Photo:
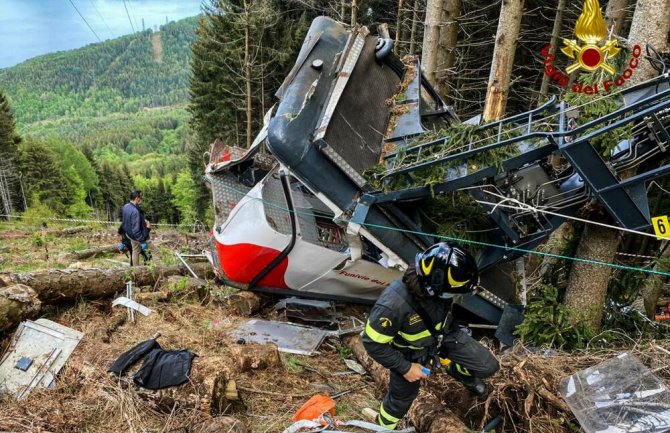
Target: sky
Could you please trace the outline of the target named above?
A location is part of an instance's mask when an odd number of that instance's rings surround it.
[[[47,53],[78,48],[91,43],[114,38],[137,31],[141,31],[144,23],[144,28],[151,28],[165,24],[166,20],[172,21],[199,14],[200,10],[201,0],[0,0],[0,68],[12,66],[30,58]]]

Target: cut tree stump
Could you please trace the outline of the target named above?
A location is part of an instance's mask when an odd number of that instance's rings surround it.
[[[7,287],[0,288],[0,333],[12,327],[16,324],[24,320],[36,317],[40,310],[41,303],[33,289],[23,284],[15,284]]]
[[[274,344],[269,343],[264,345],[255,344],[246,344],[236,345],[231,348],[237,367],[240,372],[245,372],[251,370],[259,370],[277,366],[281,364],[281,359],[279,354],[278,347]]]
[[[210,408],[212,415],[232,414],[246,411],[246,408],[238,392],[235,380],[229,378],[229,373],[223,369],[217,375],[213,384]]]
[[[241,316],[249,316],[255,313],[259,310],[262,303],[262,298],[257,294],[249,291],[241,290],[232,294],[228,299],[228,304],[234,312]]]
[[[419,433],[464,433],[471,430],[467,428],[460,418],[444,406],[439,399],[422,389],[422,390],[410,409],[408,417]],[[380,389],[385,391],[388,385],[389,375],[389,371],[373,360],[367,353],[362,343],[359,335],[355,335],[344,340],[345,344],[350,348],[358,360],[366,369],[371,375]]]

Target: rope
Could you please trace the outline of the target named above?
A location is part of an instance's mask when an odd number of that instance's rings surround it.
[[[573,257],[557,254],[491,243],[466,239],[463,238],[419,231],[370,223],[363,223],[362,226],[371,227],[408,234],[423,236],[430,236],[439,239],[460,243],[501,249],[548,257],[593,265],[611,267],[617,269],[626,270],[668,277],[670,277],[670,272],[666,272],[602,261]],[[248,196],[247,193],[225,184],[224,187],[239,194],[243,197],[263,203],[288,213],[294,212],[296,215],[319,216],[323,216],[315,213],[289,209],[280,204],[271,202],[262,198],[252,197]],[[353,223],[352,220],[345,218],[335,218],[334,222]]]
[[[35,217],[20,215],[16,215],[0,214],[0,218],[15,219],[21,219],[43,221],[68,222],[81,223],[87,224],[88,223],[97,224],[116,225],[120,222],[103,220],[85,219],[66,218],[46,217]],[[204,226],[200,221],[192,224],[179,224],[157,223],[152,223],[152,227],[195,227],[193,228]]]
[[[504,199],[502,201],[495,203],[479,200],[474,200],[478,203],[493,206],[493,211],[498,207],[503,207],[511,209],[521,210],[533,212],[535,214],[539,212],[580,222],[599,226],[616,230],[649,237],[656,239],[656,235],[636,230],[598,222],[558,213],[534,207],[528,204],[521,202],[516,199],[503,197],[497,194],[484,190],[485,193]],[[506,201],[510,201],[518,205],[516,206],[503,203]]]

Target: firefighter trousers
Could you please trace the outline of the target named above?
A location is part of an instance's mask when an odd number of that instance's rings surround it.
[[[485,378],[494,374],[499,368],[498,360],[486,348],[463,331],[455,330],[445,334],[440,350],[440,354],[447,357],[457,364],[460,370],[469,375],[480,378]],[[391,371],[388,390],[380,407],[378,422],[381,426],[394,430],[397,424],[405,415],[419,392],[421,381],[409,382],[399,373]],[[404,352],[407,359],[411,361],[426,364],[428,360],[427,350],[412,353]]]

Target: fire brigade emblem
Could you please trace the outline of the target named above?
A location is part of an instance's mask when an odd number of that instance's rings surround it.
[[[601,11],[599,0],[585,0],[581,14],[578,19],[575,28],[575,36],[584,44],[580,45],[576,40],[563,39],[564,46],[561,50],[564,54],[576,61],[565,69],[569,74],[580,68],[591,73],[600,68],[613,75],[617,72],[612,65],[608,64],[607,60],[616,56],[620,51],[616,39],[607,39],[607,27]]]
[[[390,319],[383,317],[378,320],[381,322],[381,326],[382,328],[386,328],[392,326],[392,323]]]

